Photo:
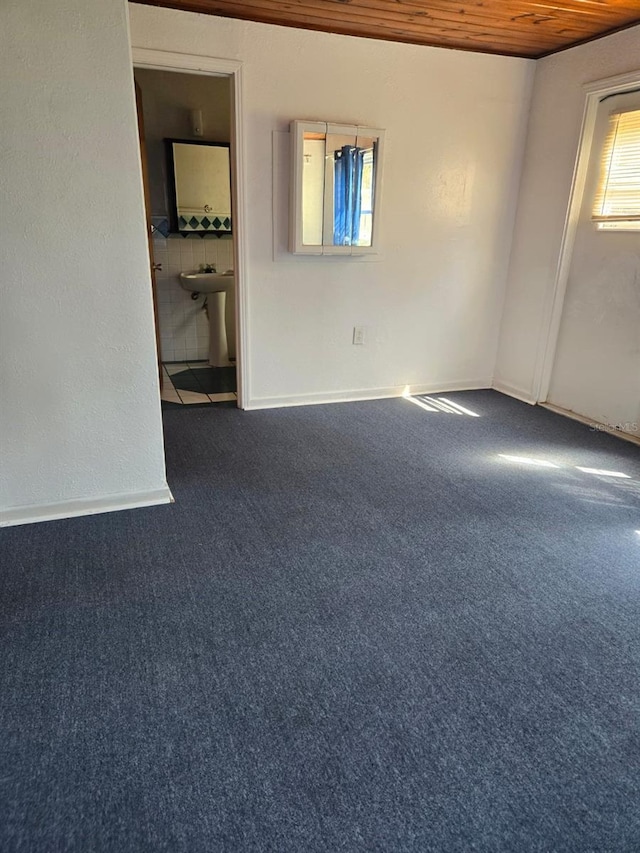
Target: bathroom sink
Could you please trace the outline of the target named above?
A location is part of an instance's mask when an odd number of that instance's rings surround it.
[[[224,273],[198,272],[181,273],[179,277],[182,288],[194,294],[206,295],[205,306],[209,322],[209,364],[214,367],[225,367],[235,364],[236,335],[235,298],[235,277],[232,270]]]
[[[182,287],[186,290],[192,292],[205,293],[218,293],[222,292],[227,293],[233,289],[234,285],[234,272],[221,273],[189,272],[191,273],[180,273],[180,282]]]

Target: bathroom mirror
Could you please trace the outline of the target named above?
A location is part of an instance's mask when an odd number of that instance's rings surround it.
[[[384,130],[319,122],[293,121],[290,126],[292,159],[290,249],[294,254],[363,254],[377,251],[382,155]]]
[[[231,233],[231,200],[229,144],[199,141],[166,139],[167,155],[170,217],[171,231],[183,233],[214,233],[219,235]]]

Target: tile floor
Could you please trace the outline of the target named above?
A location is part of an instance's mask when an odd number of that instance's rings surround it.
[[[181,405],[198,404],[212,404],[233,401],[237,401],[235,367],[211,368],[205,360],[196,362],[172,362],[163,364],[163,386],[161,397],[164,402]]]

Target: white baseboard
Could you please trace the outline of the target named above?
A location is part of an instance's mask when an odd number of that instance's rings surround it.
[[[486,389],[491,388],[491,380],[488,378],[468,381],[439,382],[430,384],[412,385],[403,385],[369,389],[357,389],[345,391],[337,391],[250,399],[244,406],[245,410],[255,410],[273,408],[325,404],[343,402],[352,402],[401,397],[407,394],[415,395]]]
[[[514,398],[531,405],[536,405],[537,401],[529,391],[502,382],[498,380],[494,380],[491,386],[494,390]]]
[[[541,403],[540,406],[554,413],[574,420],[591,427],[593,431],[616,437],[640,446],[640,436],[635,434],[613,429],[598,429],[596,425],[598,423],[596,419],[582,415],[571,410],[567,410],[550,403]]]
[[[103,497],[64,501],[49,504],[25,506],[0,511],[0,527],[6,527],[18,525],[122,510],[152,506],[174,502],[168,486],[160,489],[126,494],[111,495]]]

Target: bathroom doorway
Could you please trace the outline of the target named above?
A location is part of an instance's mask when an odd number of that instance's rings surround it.
[[[232,71],[189,71],[148,62],[137,63],[134,49],[134,75],[142,111],[141,147],[147,168],[146,193],[151,244],[150,251],[156,307],[157,336],[160,358],[162,407],[219,406],[242,406],[242,357],[243,327],[237,306],[242,303],[239,241],[241,234],[241,206],[238,202],[239,168],[237,153],[239,130],[237,75]]]

